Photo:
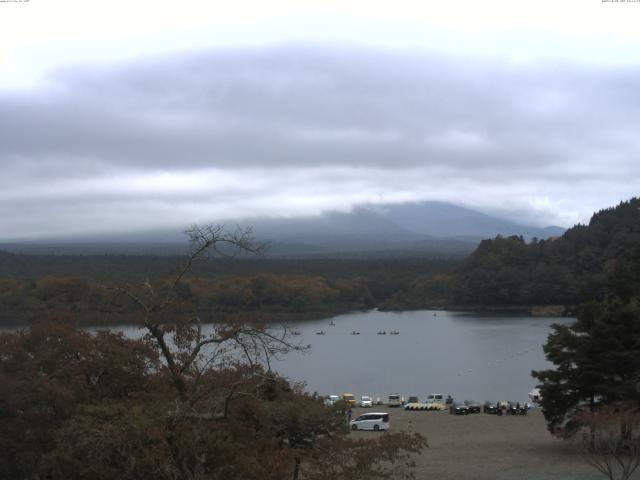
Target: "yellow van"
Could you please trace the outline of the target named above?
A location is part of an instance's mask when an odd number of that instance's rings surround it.
[[[350,393],[343,393],[342,398],[349,407],[353,407],[356,406],[357,402],[354,394]]]

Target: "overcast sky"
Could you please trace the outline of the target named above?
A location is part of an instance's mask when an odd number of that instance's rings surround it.
[[[307,215],[329,210],[346,210],[355,204],[434,200],[450,201],[531,224],[568,226],[588,220],[592,212],[640,193],[640,2],[605,2],[601,0],[408,2],[268,1],[200,1],[0,1],[0,239],[41,238],[64,234],[137,230],[260,215]]]

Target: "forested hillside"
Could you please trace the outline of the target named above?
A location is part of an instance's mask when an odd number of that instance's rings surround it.
[[[593,215],[588,225],[577,225],[556,239],[526,241],[521,237],[497,237],[492,240],[484,240],[479,246],[464,262],[452,285],[452,302],[457,305],[485,305],[489,306],[561,304],[568,306],[574,306],[587,301],[603,299],[607,294],[615,294],[625,301],[640,290],[640,198],[634,198],[615,207],[602,210]]]
[[[640,199],[634,198],[617,206],[594,213],[588,225],[577,225],[558,238],[526,241],[522,236],[502,237],[482,241],[476,250],[463,261],[416,258],[386,259],[321,259],[217,258],[195,265],[181,287],[184,297],[201,312],[203,318],[213,320],[228,310],[249,313],[261,320],[326,316],[341,312],[375,307],[400,310],[430,307],[448,307],[523,308],[535,305],[565,305],[571,309],[583,302],[603,299],[610,292],[625,300],[640,289]],[[112,291],[103,287],[142,283],[147,278],[157,279],[168,278],[183,259],[178,256],[129,255],[28,255],[0,252],[0,324],[25,324],[50,312],[63,310],[73,313],[82,324],[128,322],[129,306],[112,300]]]
[[[233,311],[252,315],[250,319],[262,321],[324,317],[343,312],[389,305],[405,309],[405,294],[417,285],[428,286],[436,279],[453,273],[460,262],[417,259],[378,260],[293,260],[216,258],[195,265],[189,275],[179,284],[183,304],[198,311],[204,321],[216,320]],[[86,325],[132,323],[131,306],[124,298],[115,298],[114,287],[126,285],[139,285],[150,279],[161,282],[171,276],[183,259],[177,256],[113,255],[78,256],[66,255],[25,255],[0,252],[0,325],[24,325],[56,313],[64,312],[73,316],[77,323]],[[429,300],[443,306],[448,292],[430,288]],[[425,292],[421,287],[421,302],[425,301]]]

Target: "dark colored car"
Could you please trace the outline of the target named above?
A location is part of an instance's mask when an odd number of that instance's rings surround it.
[[[515,404],[511,402],[511,414],[514,415],[520,415],[522,416],[527,415],[528,411],[528,406],[527,402],[516,402]]]
[[[469,414],[469,410],[467,406],[463,403],[459,402],[453,402],[450,407],[450,414],[455,415],[467,415]]]
[[[465,400],[464,403],[467,406],[469,413],[480,413],[481,411],[481,406],[479,403],[472,400]]]
[[[486,401],[483,406],[483,413],[493,414],[497,414],[498,409],[498,405],[497,402],[493,401]]]

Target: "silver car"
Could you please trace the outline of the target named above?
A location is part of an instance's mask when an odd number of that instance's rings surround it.
[[[369,413],[361,415],[350,422],[351,430],[371,430],[376,431],[385,430],[389,430],[390,426],[389,418],[389,414],[385,412],[381,412],[377,413]]]

